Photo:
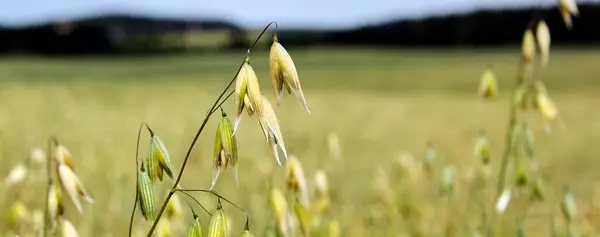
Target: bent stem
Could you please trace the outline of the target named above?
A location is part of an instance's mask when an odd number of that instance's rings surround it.
[[[142,122],[138,130],[138,133],[136,145],[136,153],[135,157],[136,165],[136,188],[134,202],[130,219],[129,228],[129,232],[128,236],[131,237],[132,235],[132,229],[134,218],[139,196],[139,185],[137,179],[139,175],[139,165],[138,161],[139,153],[139,148],[140,140],[142,129],[145,126],[151,135],[152,136],[153,136],[153,132],[147,124],[148,123]]]
[[[44,213],[44,217],[43,236],[47,236],[48,227],[48,223],[51,222],[49,214],[49,203],[48,203],[50,188],[53,184],[51,169],[52,163],[52,145],[56,146],[55,147],[59,145],[58,141],[55,137],[51,136],[48,138],[47,145],[47,155],[46,159],[47,173],[47,181],[48,181],[47,185],[45,203]]]
[[[170,191],[164,201],[147,235],[149,237],[151,237],[170,199],[173,195],[178,189],[179,183],[183,174],[185,168],[191,154],[191,152],[208,121],[214,112],[216,112],[217,108],[230,98],[231,94],[233,94],[233,91],[228,94],[225,98],[223,98],[229,90],[235,81],[244,64],[245,60],[249,57],[251,51],[256,45],[265,32],[266,32],[271,25],[275,24],[276,28],[275,32],[277,33],[278,29],[278,24],[274,21],[267,24],[248,50],[242,62],[238,68],[236,73],[220,94],[213,104],[209,110],[196,134],[191,143],[184,159],[177,177]]]

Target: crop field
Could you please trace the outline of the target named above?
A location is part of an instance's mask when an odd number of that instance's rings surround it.
[[[520,222],[527,236],[548,236],[555,229],[561,233],[568,229],[560,207],[564,187],[568,186],[575,199],[578,210],[570,228],[587,237],[600,233],[600,147],[600,49],[553,49],[548,68],[535,67],[534,77],[543,80],[559,111],[559,118],[548,134],[538,112],[530,111],[525,114],[535,138],[535,148],[540,173],[546,182],[547,188],[544,202],[528,202],[529,186],[517,188],[513,180],[514,172],[509,172],[507,184],[512,189],[513,197],[504,213],[495,213],[496,188],[508,122],[510,92],[519,70],[520,51],[516,46],[504,49],[457,49],[423,50],[356,48],[324,48],[290,49],[311,113],[307,114],[299,100],[286,94],[278,108],[275,102],[270,80],[267,49],[255,48],[250,60],[263,92],[274,106],[289,155],[297,157],[302,164],[311,202],[310,213],[316,208],[314,175],[319,169],[326,172],[329,183],[331,203],[321,222],[325,229],[334,221],[339,223],[342,236],[470,236],[493,220],[502,236],[515,236]],[[11,207],[17,199],[24,204],[31,218],[44,209],[47,182],[45,166],[31,161],[31,150],[37,148],[46,151],[48,137],[53,136],[72,153],[73,168],[96,203],[83,203],[83,214],[79,214],[68,197],[64,197],[66,216],[83,236],[126,236],[136,191],[136,137],[141,123],[145,121],[167,146],[177,174],[190,143],[211,105],[235,73],[246,52],[141,57],[69,58],[13,57],[0,58],[0,176],[5,177],[17,164],[28,164],[28,179],[16,185],[0,187],[0,234],[11,233]],[[222,172],[214,190],[248,212],[252,233],[263,237],[276,222],[269,200],[270,187],[286,191],[285,169],[278,166],[256,118],[244,114],[237,131],[239,188],[230,169]],[[215,135],[220,111],[209,120],[192,153],[180,184],[186,188],[208,189],[211,185]],[[479,162],[473,152],[478,134],[485,129],[490,146],[491,175],[479,189],[472,188]],[[496,100],[484,101],[477,95],[481,75],[489,66],[495,74],[499,85],[499,95]],[[230,236],[240,236],[244,230],[245,215],[224,202]],[[173,226],[174,236],[185,236],[193,217],[185,200],[193,204],[186,196],[175,194],[182,200],[183,220]],[[454,166],[452,194],[439,195],[446,165]],[[173,183],[167,176],[156,188],[158,210]],[[218,199],[205,193],[193,194],[212,213]],[[429,171],[422,169],[429,144],[433,144],[437,156]],[[151,222],[144,222],[138,207],[133,228],[138,235],[150,227]],[[140,160],[145,159],[149,134],[143,130],[140,148]],[[235,120],[234,103],[232,99],[222,106],[230,119]],[[210,217],[195,205],[206,234]],[[313,236],[333,236],[327,229]]]

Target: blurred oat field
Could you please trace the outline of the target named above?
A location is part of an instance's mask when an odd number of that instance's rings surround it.
[[[298,100],[288,96],[277,110],[288,152],[301,160],[312,192],[315,170],[324,169],[328,172],[333,199],[331,214],[342,224],[342,236],[401,236],[419,232],[429,236],[440,236],[449,222],[456,226],[457,236],[467,236],[480,219],[480,211],[472,196],[468,182],[474,166],[473,145],[480,129],[486,128],[491,143],[493,172],[487,206],[493,208],[491,196],[494,190],[507,122],[508,92],[514,81],[519,59],[517,50],[436,50],[419,51],[378,49],[316,49],[290,50],[296,63],[311,112],[307,115]],[[13,57],[0,59],[0,173],[3,178],[12,167],[27,160],[33,147],[45,148],[47,136],[54,135],[71,150],[76,171],[97,202],[93,205],[84,204],[84,214],[81,218],[67,199],[67,216],[73,221],[81,236],[126,236],[135,189],[135,145],[138,127],[142,121],[146,121],[167,145],[177,171],[194,135],[208,109],[224,84],[230,80],[243,57],[242,53],[127,58],[55,58]],[[598,233],[600,224],[600,164],[598,147],[600,140],[600,50],[553,49],[549,68],[535,72],[546,84],[558,108],[565,127],[555,126],[551,135],[546,135],[537,115],[529,118],[535,126],[536,144],[542,172],[549,185],[547,201],[532,206],[525,228],[530,236],[548,236],[552,216],[560,217],[559,203],[562,185],[569,185],[575,195],[580,212],[578,224],[582,233]],[[236,188],[231,170],[223,173],[215,189],[247,210],[257,237],[272,220],[272,214],[267,205],[267,185],[271,179],[274,185],[284,189],[284,169],[278,167],[261,133],[257,120],[244,115],[238,132],[240,188]],[[436,173],[433,177],[423,177],[409,184],[403,179],[391,179],[391,185],[396,192],[400,217],[386,218],[375,187],[378,166],[393,175],[402,171],[396,169],[399,158],[408,151],[419,161],[423,160],[428,141],[433,141],[437,148]],[[183,187],[209,188],[211,180],[214,135],[217,116],[210,121],[194,150],[182,182]],[[45,173],[43,167],[32,167],[26,186],[2,189],[0,199],[1,220],[13,200],[18,197],[31,209],[42,209],[45,192]],[[500,85],[500,99],[483,105],[476,94],[481,74],[491,64]],[[458,169],[455,195],[444,208],[437,194],[442,165],[453,164]],[[256,48],[251,62],[258,75],[263,93],[272,99],[266,52]],[[241,235],[245,217],[231,207],[225,206],[226,214],[232,218],[232,236]],[[332,132],[340,136],[341,160],[332,159],[328,147],[328,137]],[[499,218],[508,230],[513,227],[511,216],[518,212],[516,206]],[[197,195],[208,208],[214,208],[214,197]],[[168,180],[158,193],[161,201],[169,186]],[[0,221],[0,232],[9,229],[5,221]],[[232,115],[233,101],[226,103],[226,110]],[[140,152],[144,157],[146,143],[143,139]],[[143,228],[138,214],[135,227]],[[209,219],[203,215],[204,227]],[[409,185],[411,192],[402,192]]]

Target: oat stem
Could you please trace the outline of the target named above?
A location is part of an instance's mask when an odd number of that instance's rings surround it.
[[[49,203],[48,203],[50,188],[53,185],[51,169],[52,163],[52,144],[55,147],[59,145],[58,141],[55,137],[51,136],[48,138],[47,145],[47,155],[46,159],[47,173],[47,180],[48,180],[46,192],[45,205],[44,212],[44,216],[43,237],[47,236],[48,224],[50,222],[51,222],[49,214]]]
[[[232,90],[226,97],[225,95],[229,90],[235,81],[244,64],[246,60],[249,56],[252,50],[270,26],[274,24],[276,28],[274,33],[276,34],[278,30],[277,22],[273,21],[268,24],[265,27],[256,39],[248,50],[244,58],[237,71],[233,77],[223,90],[209,110],[196,134],[191,143],[184,159],[177,177],[170,191],[164,201],[147,235],[149,237],[151,237],[170,199],[178,189],[179,184],[188,160],[191,154],[192,150],[208,121],[212,115],[233,93]]]
[[[132,235],[132,229],[134,218],[139,196],[139,185],[137,181],[137,177],[139,176],[139,165],[138,161],[139,153],[139,146],[141,133],[144,126],[148,129],[149,133],[153,136],[153,132],[147,124],[148,123],[142,122],[139,127],[136,145],[136,153],[135,157],[136,165],[136,188],[134,201],[134,205],[132,209],[129,226],[129,232],[128,236],[131,237]]]

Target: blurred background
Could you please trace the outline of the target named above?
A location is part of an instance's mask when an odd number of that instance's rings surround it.
[[[41,218],[46,190],[45,153],[48,136],[53,136],[71,151],[75,172],[97,203],[84,205],[81,216],[65,195],[66,215],[82,236],[126,236],[136,188],[135,160],[137,132],[141,122],[148,123],[169,149],[175,170],[179,170],[185,154],[208,109],[235,73],[247,50],[264,27],[273,20],[278,23],[279,41],[293,58],[311,113],[307,114],[300,101],[287,93],[278,106],[272,92],[269,70],[269,52],[275,27],[271,27],[253,50],[250,58],[263,92],[275,107],[288,153],[301,161],[311,201],[319,203],[317,170],[327,173],[330,201],[325,210],[310,206],[315,236],[467,236],[483,233],[491,219],[500,226],[504,237],[523,229],[530,236],[548,236],[551,232],[576,231],[586,237],[600,232],[600,189],[596,146],[600,140],[600,113],[596,109],[600,100],[600,30],[600,0],[577,1],[579,16],[573,17],[573,29],[566,28],[556,0],[443,0],[433,1],[399,0],[341,1],[323,0],[285,1],[97,0],[22,0],[0,2],[0,175],[6,176],[0,199],[0,236],[28,235],[32,220]],[[546,182],[545,202],[527,203],[529,191],[521,191],[508,179],[515,195],[505,214],[495,213],[496,190],[509,114],[510,91],[519,73],[523,32],[543,19],[550,28],[552,43],[549,65],[543,67],[536,63],[533,78],[543,81],[560,113],[551,130],[535,111],[523,114],[534,136],[538,167],[530,179],[531,185],[539,174]],[[271,187],[286,191],[286,170],[278,166],[255,118],[244,114],[238,133],[240,187],[236,186],[231,170],[222,173],[215,190],[249,212],[252,231],[258,236],[268,236],[277,223],[268,201]],[[212,118],[192,153],[181,183],[184,188],[208,188],[211,182],[214,138],[218,119]],[[473,151],[480,132],[485,131],[490,147],[490,173],[481,187],[473,188],[480,163]],[[483,71],[492,70],[498,81],[498,99],[484,102],[477,94]],[[569,187],[578,208],[576,222],[563,217],[564,187]],[[244,215],[225,204],[232,236],[242,235]],[[181,227],[173,224],[174,237],[185,234],[192,219],[183,195]],[[156,186],[159,207],[172,182],[168,177]],[[211,212],[216,208],[215,198],[205,194],[195,195]],[[137,209],[134,230],[138,235],[148,228]],[[439,191],[451,179],[453,186],[452,198],[441,197]],[[148,135],[143,133],[139,159],[145,158]],[[223,106],[233,121],[233,100]],[[211,216],[201,215],[205,229]]]

